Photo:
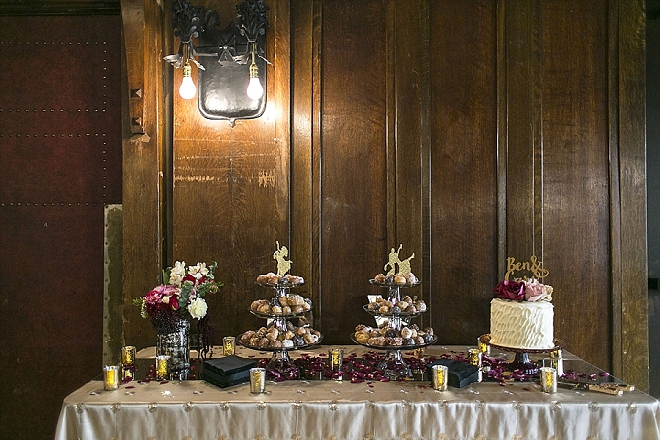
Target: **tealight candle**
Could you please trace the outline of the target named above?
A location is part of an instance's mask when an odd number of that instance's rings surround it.
[[[119,365],[107,365],[103,367],[104,375],[104,390],[117,390],[119,383]]]
[[[230,356],[234,355],[235,351],[235,337],[229,336],[223,338],[223,355],[226,356]]]
[[[121,350],[121,362],[122,366],[133,366],[135,362],[136,354],[136,350],[135,346],[124,346]]]
[[[330,348],[328,351],[329,357],[329,361],[331,370],[336,371],[340,371],[343,361],[343,350],[336,348]]]
[[[448,383],[448,367],[441,365],[432,365],[432,378],[433,388],[438,391],[446,391]]]
[[[156,368],[156,378],[159,380],[165,380],[169,379],[170,360],[170,356],[164,355],[156,356],[155,366]]]
[[[255,394],[259,394],[265,392],[266,372],[265,368],[250,368],[250,389],[251,393]]]
[[[557,389],[557,373],[556,369],[549,367],[542,367],[539,369],[541,390],[546,393],[556,393]]]

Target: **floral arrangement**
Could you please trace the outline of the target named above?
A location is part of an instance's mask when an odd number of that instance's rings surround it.
[[[493,290],[498,298],[519,301],[552,301],[553,287],[542,283],[535,279],[530,280],[514,281],[505,280],[499,283]]]
[[[223,284],[215,281],[214,272],[218,264],[214,262],[209,266],[205,263],[198,263],[194,266],[186,267],[185,262],[176,261],[174,266],[163,270],[163,284],[156,287],[141,298],[135,299],[134,303],[141,308],[141,317],[150,318],[155,328],[158,333],[167,333],[174,332],[180,320],[187,320],[194,319],[201,320],[206,317],[208,310],[206,299],[207,295],[213,295],[219,291]]]

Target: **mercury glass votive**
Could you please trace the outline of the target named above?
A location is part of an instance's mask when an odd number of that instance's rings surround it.
[[[340,371],[343,363],[343,350],[338,348],[330,348],[328,351],[330,367],[332,371]]]
[[[487,343],[480,338],[478,338],[477,341],[478,348],[482,353],[482,354],[486,356],[490,356],[490,344]]]
[[[564,374],[563,367],[563,357],[561,348],[556,350],[551,352],[550,355],[551,359],[555,360],[557,364],[553,367],[556,368],[558,377],[560,377]]]
[[[265,393],[266,372],[265,368],[250,368],[250,389],[251,393],[256,394]]]
[[[122,367],[122,381],[129,381],[133,379],[134,379],[134,367]]]
[[[541,367],[539,370],[541,390],[546,393],[556,393],[557,389],[557,372],[555,368],[549,367]]]
[[[122,366],[132,366],[135,364],[136,352],[136,346],[124,346],[121,350],[121,362]]]
[[[155,362],[155,372],[157,380],[168,380],[170,373],[170,356],[166,355],[157,355]]]
[[[483,352],[478,348],[474,348],[472,349],[468,349],[468,359],[470,364],[478,367],[478,377],[477,381],[482,383],[483,379],[482,364],[482,360]]]
[[[479,366],[479,368],[482,364],[482,357],[483,353],[480,349],[476,348],[470,348],[472,349],[468,349],[468,359],[470,364],[475,366]]]
[[[443,365],[432,365],[432,380],[433,388],[438,391],[446,391],[448,384],[448,367]]]
[[[223,355],[226,356],[230,356],[234,355],[235,351],[235,337],[229,336],[223,338]]]
[[[118,387],[120,379],[119,376],[119,365],[107,365],[103,367],[104,375],[104,390],[116,390]]]

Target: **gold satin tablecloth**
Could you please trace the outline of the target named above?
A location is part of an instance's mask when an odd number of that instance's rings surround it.
[[[544,394],[535,382],[517,382],[503,386],[495,382],[474,383],[461,389],[451,387],[445,392],[435,391],[428,381],[352,382],[335,380],[267,382],[266,394],[251,395],[248,384],[222,389],[201,380],[139,383],[131,382],[114,391],[103,391],[102,381],[91,381],[67,397],[62,405],[55,440],[296,440],[359,440],[364,439],[493,440],[660,440],[660,405],[657,400],[636,389],[618,396],[589,391],[560,389],[554,394]],[[466,352],[467,346],[434,346],[426,348],[427,355],[438,355],[448,352]],[[565,352],[565,368],[571,369],[577,365],[595,368]],[[270,357],[270,354],[237,347],[237,356]],[[328,345],[290,354],[291,355],[327,353]],[[346,356],[352,352],[364,353],[366,348],[345,345]]]

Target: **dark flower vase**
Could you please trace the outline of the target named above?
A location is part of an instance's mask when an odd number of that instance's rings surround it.
[[[188,378],[190,368],[189,349],[189,344],[190,322],[181,318],[175,326],[175,331],[168,333],[157,333],[156,355],[165,355],[170,356],[170,380],[184,380]]]

